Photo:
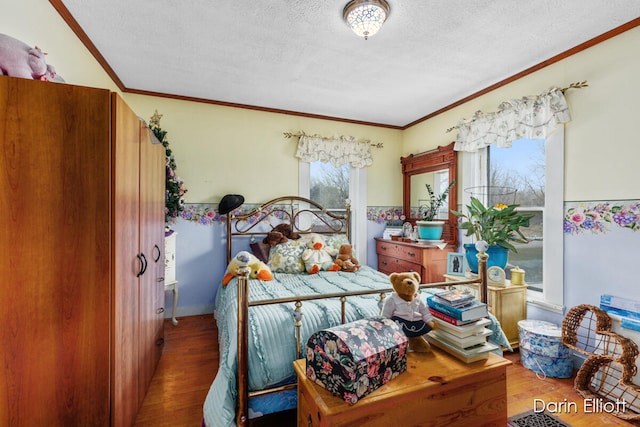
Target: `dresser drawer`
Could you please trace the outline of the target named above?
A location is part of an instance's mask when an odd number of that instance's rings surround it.
[[[396,253],[398,258],[412,262],[421,263],[422,261],[423,253],[424,249],[417,248],[410,246],[402,246],[398,245],[396,248]]]
[[[399,255],[398,246],[390,241],[389,242],[385,241],[376,241],[376,253],[379,255],[384,255],[394,257],[398,257]]]
[[[378,270],[386,274],[389,274],[395,272],[408,272],[413,271],[418,272],[422,276],[424,275],[423,266],[419,263],[414,263],[401,259],[391,257],[384,255],[378,255]]]

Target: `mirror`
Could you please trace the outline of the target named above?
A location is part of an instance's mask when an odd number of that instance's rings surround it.
[[[450,182],[448,169],[438,171],[416,174],[410,176],[410,186],[411,190],[410,199],[410,208],[415,218],[422,219],[422,211],[423,207],[428,206],[430,202],[426,185],[430,185],[434,192],[437,197],[441,193],[443,189],[446,189]],[[448,213],[449,211],[448,204],[444,204],[436,215],[435,219],[448,221]]]
[[[408,221],[415,225],[415,221],[422,219],[420,212],[420,207],[428,204],[429,197],[426,184],[430,185],[437,194],[439,188],[445,189],[453,179],[457,179],[457,156],[453,148],[454,142],[444,147],[438,147],[437,149],[401,158],[403,178],[403,209]],[[450,189],[447,197],[448,203],[441,210],[438,215],[438,219],[444,220],[445,224],[442,239],[451,245],[457,245],[457,217],[450,213],[450,209],[457,210],[457,184]]]

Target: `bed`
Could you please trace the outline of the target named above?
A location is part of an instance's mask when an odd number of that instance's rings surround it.
[[[219,369],[207,395],[203,408],[203,425],[210,426],[248,425],[250,418],[295,408],[297,404],[295,385],[296,377],[291,363],[302,356],[301,349],[311,335],[316,331],[359,319],[379,315],[386,294],[392,290],[387,276],[365,265],[355,272],[325,271],[308,275],[296,257],[300,257],[307,235],[315,233],[323,235],[327,244],[336,248],[341,244],[349,242],[350,228],[350,209],[348,205],[342,212],[333,212],[308,199],[295,196],[288,196],[271,200],[245,214],[228,214],[226,258],[229,263],[236,243],[244,239],[251,239],[252,245],[258,242],[277,224],[285,223],[301,235],[300,239],[271,247],[269,261],[275,278],[267,282],[241,275],[232,279],[226,287],[220,287],[216,295],[215,316],[218,325],[220,360]],[[445,282],[421,285],[425,287],[446,286]]]

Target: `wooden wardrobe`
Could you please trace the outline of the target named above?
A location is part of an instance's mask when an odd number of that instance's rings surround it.
[[[0,426],[132,426],[163,349],[165,151],[143,123],[118,95],[107,90],[4,77],[0,77],[0,272],[3,279],[0,294]]]

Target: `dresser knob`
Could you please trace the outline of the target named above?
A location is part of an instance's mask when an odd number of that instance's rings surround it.
[[[412,257],[413,257],[417,254],[416,253],[409,251],[408,250],[407,255],[408,255]]]

